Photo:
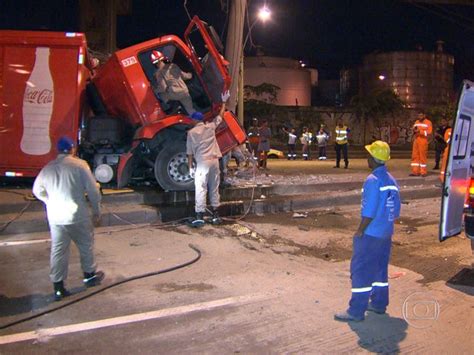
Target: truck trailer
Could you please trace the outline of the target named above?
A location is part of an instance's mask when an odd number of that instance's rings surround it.
[[[122,187],[134,181],[156,181],[164,190],[192,190],[193,179],[189,171],[185,152],[186,134],[194,123],[178,101],[164,101],[153,87],[155,69],[150,59],[152,51],[159,51],[184,71],[192,74],[192,79],[186,82],[195,110],[202,112],[206,120],[212,120],[220,108],[221,93],[229,88],[231,80],[222,53],[222,45],[213,28],[195,16],[185,31],[183,40],[174,35],[167,35],[119,50],[112,54],[104,64],[96,68],[88,51],[85,34],[72,32],[21,31],[1,30],[0,38],[0,175],[8,178],[35,177],[43,166],[56,157],[55,143],[62,136],[68,136],[77,142],[79,156],[88,162],[97,180],[110,186]],[[223,155],[246,140],[246,135],[232,112],[226,112],[216,132],[218,142]]]

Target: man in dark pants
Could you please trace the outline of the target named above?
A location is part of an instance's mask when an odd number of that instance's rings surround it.
[[[372,172],[367,178],[363,187],[361,210],[361,222],[353,238],[353,252],[351,263],[352,296],[347,311],[335,314],[335,320],[348,322],[353,321],[357,322],[365,319],[366,310],[381,314],[385,313],[389,302],[388,279],[388,268],[391,246],[391,239],[394,229],[394,222],[400,215],[400,201],[399,188],[397,182],[388,172],[385,164],[390,158],[390,149],[387,143],[382,141],[376,141],[370,145],[365,146],[370,155],[368,159],[368,164]]]
[[[348,135],[350,130],[347,126],[343,124],[343,120],[339,119],[336,126],[335,131],[335,140],[336,160],[336,164],[334,168],[340,168],[341,152],[344,158],[345,165],[344,168],[347,169],[349,164],[348,155]]]
[[[435,135],[435,166],[432,170],[437,170],[440,168],[439,165],[443,152],[446,147],[446,143],[444,139],[444,136],[447,129],[450,128],[446,119],[446,118],[442,117],[440,122],[440,126],[437,127]]]
[[[104,273],[97,270],[93,249],[94,243],[93,224],[98,225],[100,221],[100,205],[101,197],[99,189],[87,163],[75,156],[76,147],[74,141],[67,137],[61,137],[57,143],[58,155],[56,159],[50,162],[41,170],[34,183],[32,192],[40,200],[46,204],[48,221],[52,239],[50,262],[51,266],[50,277],[53,283],[55,300],[59,301],[70,294],[64,285],[68,272],[69,253],[71,240],[76,244],[80,254],[81,266],[84,273],[83,283],[88,287],[97,286],[104,277]],[[89,210],[89,204],[92,210],[92,221]]]

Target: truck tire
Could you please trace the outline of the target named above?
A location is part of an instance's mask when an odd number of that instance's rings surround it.
[[[172,191],[194,190],[194,179],[190,176],[188,167],[185,143],[183,142],[169,142],[164,145],[164,147],[157,155],[154,166],[154,170],[155,178],[160,186],[165,190]]]

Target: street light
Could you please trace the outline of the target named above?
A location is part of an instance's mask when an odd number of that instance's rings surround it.
[[[251,31],[257,22],[259,20],[260,20],[264,23],[268,20],[269,20],[271,16],[271,11],[267,8],[269,7],[263,6],[265,7],[260,8],[257,16],[253,21],[248,30],[248,32],[243,43],[243,52],[249,38],[251,34]]]
[[[265,22],[270,19],[271,15],[271,11],[269,10],[267,6],[263,6],[263,7],[259,9],[257,16],[249,27],[248,32],[243,43],[241,56],[240,67],[239,83],[238,94],[238,118],[239,122],[243,125],[244,117],[244,106],[243,102],[244,92],[244,51],[248,40],[251,34],[251,31],[259,19],[260,21]]]

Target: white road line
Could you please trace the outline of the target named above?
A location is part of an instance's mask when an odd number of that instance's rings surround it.
[[[212,301],[177,307],[154,311],[141,313],[94,321],[69,325],[51,328],[40,329],[33,331],[0,336],[0,345],[31,340],[38,340],[45,337],[49,337],[84,331],[144,321],[148,320],[181,315],[198,311],[206,311],[225,306],[234,305],[239,305],[259,301],[268,298],[268,295],[260,294],[251,294],[253,295],[238,296]]]
[[[23,245],[33,244],[50,242],[52,240],[50,239],[37,239],[39,240],[34,240],[16,241],[4,242],[0,242],[0,247],[12,246]]]

